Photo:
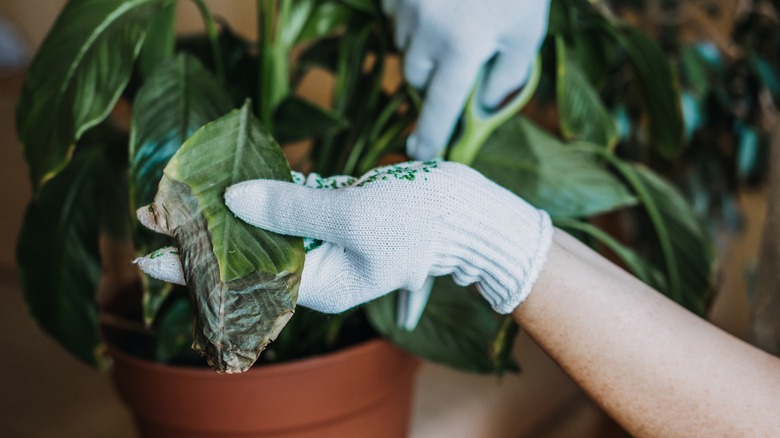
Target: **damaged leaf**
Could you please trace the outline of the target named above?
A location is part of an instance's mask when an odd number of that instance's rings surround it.
[[[178,243],[186,280],[195,313],[192,348],[205,356],[208,362],[217,371],[230,373],[247,371],[271,340],[275,339],[294,312],[304,255],[302,239],[267,232],[240,221],[225,206],[223,196],[227,187],[238,182],[257,178],[290,180],[290,169],[281,149],[252,114],[248,101],[244,106],[203,127],[184,143],[165,168],[154,202],[147,211],[139,212],[139,217],[147,226],[173,236]]]

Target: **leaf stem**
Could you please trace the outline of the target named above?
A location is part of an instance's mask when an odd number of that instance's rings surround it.
[[[204,0],[193,0],[197,7],[200,13],[204,23],[211,48],[217,75],[222,83],[227,83],[224,61],[219,41],[217,28],[212,14],[211,13]]]
[[[482,146],[492,132],[521,109],[532,97],[538,85],[541,75],[541,57],[537,57],[527,83],[519,93],[509,103],[499,110],[493,113],[489,113],[482,108],[479,101],[481,77],[477,82],[466,105],[464,112],[463,131],[455,144],[450,147],[449,160],[468,165],[472,164]]]
[[[287,46],[280,36],[290,16],[290,9],[296,6],[289,0],[282,0],[278,2],[274,0],[257,0],[259,43],[261,50],[259,58],[259,81],[257,105],[258,116],[265,126],[273,132],[273,117],[278,104],[290,93],[289,76],[289,53],[292,48]]]
[[[637,172],[628,165],[613,155],[605,153],[603,154],[616,170],[625,178],[635,191],[645,209],[658,236],[660,246],[664,259],[669,280],[669,294],[672,299],[678,302],[682,302],[682,295],[680,273],[675,254],[666,225],[660,212],[654,200],[644,185],[637,176]]]

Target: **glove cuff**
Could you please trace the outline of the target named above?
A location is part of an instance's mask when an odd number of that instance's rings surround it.
[[[493,304],[493,309],[500,314],[509,314],[526,300],[546,263],[554,231],[549,215],[543,211],[539,211],[538,231],[538,238],[534,240],[535,248],[527,248],[530,256],[527,260],[528,264],[524,270],[524,275],[520,276],[515,289],[497,290],[481,289],[482,294]]]
[[[481,176],[467,180],[476,193],[466,202],[455,209],[456,213],[445,217],[449,249],[445,250],[446,255],[440,262],[453,277],[456,283],[463,285],[474,283],[481,294],[499,314],[509,314],[528,297],[545,264],[551,244],[554,229],[549,215],[544,211],[537,209],[506,189]],[[464,197],[457,200],[453,197],[453,203],[464,203]],[[434,275],[441,275],[444,269],[436,269]]]

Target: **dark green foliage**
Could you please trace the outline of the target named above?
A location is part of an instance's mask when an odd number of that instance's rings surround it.
[[[181,145],[195,130],[229,111],[231,107],[230,96],[217,79],[192,56],[182,53],[165,61],[150,73],[135,97],[131,130],[130,149],[130,166],[132,202],[131,211],[152,202],[165,166]],[[171,285],[145,277],[144,318],[146,324],[150,324],[171,290]],[[173,244],[170,238],[150,231],[134,221],[136,250],[139,256],[158,248]]]
[[[29,310],[44,330],[67,347],[70,351],[81,359],[93,365],[103,365],[98,332],[98,313],[96,298],[101,266],[98,250],[99,214],[99,190],[98,183],[104,153],[101,147],[91,147],[75,155],[70,165],[42,189],[37,199],[30,204],[25,215],[23,228],[19,237],[17,256],[24,291]]]
[[[502,320],[483,299],[467,288],[456,285],[451,278],[439,278],[434,285],[429,301],[418,325],[412,332],[396,325],[396,295],[392,294],[378,299],[366,305],[367,314],[374,327],[382,334],[406,350],[436,362],[442,363],[465,371],[487,373],[493,372],[500,373],[506,370],[517,370],[516,364],[503,353],[510,348],[515,334],[508,335],[504,332],[513,326],[504,327]],[[493,347],[498,342],[499,348]]]
[[[494,181],[511,190],[537,207],[545,210],[553,217],[580,217],[589,216],[633,205],[637,202],[621,183],[588,153],[570,147],[523,117],[515,117],[502,126],[487,140],[473,164],[475,168]]]
[[[55,23],[30,66],[17,109],[17,132],[24,146],[25,157],[29,166],[31,183],[37,191],[44,182],[53,177],[66,166],[74,150],[75,143],[86,130],[96,125],[106,118],[130,78],[135,60],[142,46],[148,20],[170,0],[138,0],[131,2],[120,0],[73,0],[67,4]]]
[[[127,223],[133,209],[151,202],[167,165],[164,189],[195,222],[192,233],[230,223],[232,231],[193,238],[178,236],[194,300],[167,284],[144,277],[144,321],[156,337],[157,360],[179,363],[191,361],[192,313],[200,314],[195,333],[196,347],[206,351],[220,342],[246,341],[256,354],[277,328],[252,304],[236,300],[227,316],[238,318],[239,310],[253,309],[255,320],[235,337],[209,338],[203,330],[216,320],[204,314],[218,302],[208,302],[201,290],[209,284],[232,287],[254,273],[293,273],[275,284],[283,314],[292,309],[303,256],[298,239],[279,238],[241,223],[225,210],[221,192],[231,182],[260,177],[289,178],[287,164],[269,133],[282,142],[312,139],[311,165],[323,175],[365,173],[389,153],[402,151],[417,118],[421,98],[411,88],[383,89],[387,56],[395,54],[389,25],[376,0],[306,0],[276,3],[281,9],[266,10],[270,2],[258,2],[259,40],[245,41],[220,22],[219,31],[205,4],[198,2],[209,34],[174,40],[175,4],[174,0],[70,0],[34,60],[17,110],[17,124],[37,196],[28,210],[17,252],[31,312],[45,329],[86,362],[99,364],[98,314],[95,296],[101,266],[97,243],[101,232],[118,241],[132,235],[138,254],[176,242]],[[511,117],[481,145],[473,166],[498,183],[550,212],[560,226],[608,246],[635,275],[700,313],[710,290],[711,245],[690,207],[671,185],[649,170],[622,160],[618,152],[638,159],[677,156],[684,142],[678,81],[666,54],[651,39],[583,0],[553,0],[538,102],[557,106],[561,139],[522,117]],[[517,328],[507,317],[497,317],[480,297],[446,279],[439,279],[417,330],[408,333],[395,325],[395,296],[389,296],[342,315],[324,315],[300,308],[261,360],[273,363],[323,353],[380,334],[421,356],[469,371],[494,372],[516,369],[510,353]],[[643,216],[651,229],[635,242],[622,243],[588,222],[589,217],[626,207]],[[688,52],[682,79],[696,83],[694,99],[699,108],[714,98],[726,108],[734,103],[722,85],[704,86],[714,70],[708,60]],[[334,74],[335,88],[329,109],[320,107],[294,94],[302,77],[314,67]],[[100,134],[95,126],[104,121],[123,92],[134,108],[129,142]],[[761,135],[747,118],[740,129],[740,174],[750,174],[761,159]],[[765,87],[778,98],[772,50],[757,49],[750,66]],[[270,162],[269,171],[225,169],[221,160],[247,146],[257,154],[239,159],[240,163]],[[251,359],[222,356],[221,369],[243,368]],[[616,130],[616,114],[623,114],[629,128]],[[251,97],[257,106],[228,113]],[[251,133],[249,144],[240,145],[235,133]],[[193,248],[193,242],[213,244],[213,252]],[[272,252],[269,241],[282,242],[286,250]],[[293,48],[301,48],[296,62],[290,60]],[[214,190],[192,190],[217,184]],[[201,147],[213,140],[214,149]]]

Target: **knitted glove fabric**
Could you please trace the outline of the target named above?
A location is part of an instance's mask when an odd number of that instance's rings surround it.
[[[486,68],[480,101],[488,109],[494,109],[512,92],[519,88],[526,82],[537,52],[545,37],[549,11],[549,0],[383,0],[382,5],[385,12],[395,19],[395,43],[404,54],[404,76],[411,85],[426,92],[417,131],[408,139],[407,154],[414,159],[424,160],[436,157],[446,146],[470,92],[478,78],[481,69]]]
[[[398,289],[419,290],[428,276],[452,275],[456,283],[463,285],[473,284],[498,313],[509,313],[526,299],[544,264],[551,243],[553,230],[549,216],[467,166],[448,162],[430,161],[405,163],[376,169],[344,187],[331,190],[316,190],[310,187],[272,180],[251,180],[231,186],[225,196],[227,206],[241,219],[260,228],[287,235],[308,236],[314,239],[306,258],[299,293],[299,304],[325,313],[338,313]],[[178,263],[175,253],[155,257],[158,266]],[[139,265],[152,276],[160,277],[159,272],[144,266],[144,262],[139,260]],[[166,280],[174,277],[169,270]]]

